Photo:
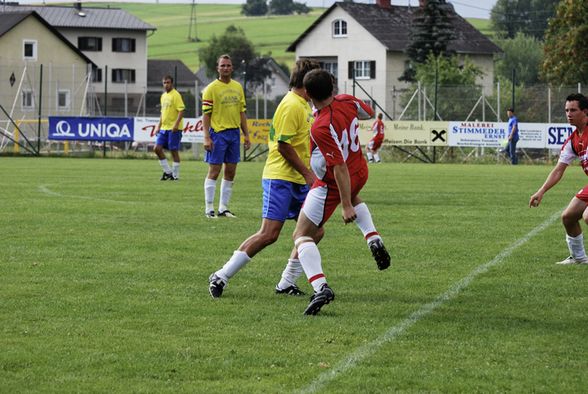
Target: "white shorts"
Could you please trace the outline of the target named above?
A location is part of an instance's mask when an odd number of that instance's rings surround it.
[[[328,187],[326,185],[324,186],[316,187],[311,189],[307,195],[302,210],[307,218],[318,227],[322,225],[325,214],[325,206],[326,204]]]

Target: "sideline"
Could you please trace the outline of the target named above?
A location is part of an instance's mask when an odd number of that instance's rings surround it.
[[[93,201],[98,201],[112,203],[131,204],[135,204],[138,202],[136,201],[114,200],[98,198],[93,197],[89,196],[67,195],[62,194],[51,190],[44,185],[38,185],[38,191],[45,194],[50,196],[59,197],[65,199],[71,199],[71,198],[88,200]]]
[[[491,268],[499,264],[514,251],[527,242],[554,222],[560,217],[562,211],[558,211],[553,214],[545,221],[533,229],[527,234],[513,243],[488,262],[477,267],[461,280],[455,283],[444,293],[440,295],[432,302],[424,305],[399,324],[390,328],[384,334],[372,341],[360,347],[336,365],[330,370],[322,373],[312,382],[304,388],[299,390],[300,393],[315,393],[319,391],[331,381],[335,380],[340,375],[348,371],[353,368],[364,359],[369,357],[375,353],[385,344],[393,340],[420,320],[432,313],[435,309],[454,298],[472,282],[477,276],[486,272]]]

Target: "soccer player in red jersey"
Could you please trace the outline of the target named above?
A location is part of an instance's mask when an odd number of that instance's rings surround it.
[[[583,170],[588,176],[588,98],[578,93],[570,95],[566,98],[565,109],[567,120],[575,129],[563,144],[559,160],[539,190],[530,197],[529,207],[537,207],[541,202],[544,194],[560,181],[565,171],[575,158],[579,159]],[[570,254],[566,259],[556,263],[561,265],[582,264],[588,264],[588,258],[584,247],[582,230],[579,222],[581,218],[588,224],[588,184],[574,196],[562,214],[562,221],[566,231],[566,240]]]
[[[293,236],[301,264],[314,292],[309,304],[304,313],[308,315],[316,315],[323,306],[334,299],[334,293],[328,285],[323,271],[320,253],[314,240],[316,235],[335,210],[338,205],[342,204],[342,216],[345,223],[355,222],[362,232],[380,269],[387,269],[390,264],[390,257],[374,224],[368,208],[358,195],[368,178],[368,170],[366,161],[362,153],[358,135],[358,117],[360,112],[366,112],[373,116],[373,110],[360,100],[352,96],[344,95],[332,96],[333,86],[331,74],[323,70],[312,70],[304,76],[304,88],[318,111],[311,129],[311,167],[317,178],[306,198]]]
[[[379,112],[377,119],[372,126],[373,136],[367,145],[367,153],[368,161],[377,163],[381,162],[379,151],[384,140],[384,124],[382,120],[383,114]]]

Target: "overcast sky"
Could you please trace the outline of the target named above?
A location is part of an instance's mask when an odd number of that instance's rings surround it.
[[[480,18],[489,19],[490,11],[497,0],[448,0],[454,7],[457,13],[466,18]],[[336,0],[294,0],[306,4],[311,7],[330,7]],[[213,3],[219,4],[240,3],[245,3],[247,0],[196,0],[196,4]],[[419,0],[392,0],[392,5],[407,5],[418,6]],[[159,0],[162,3],[191,3],[193,0]],[[43,0],[21,0],[20,4],[43,3]],[[156,3],[158,0],[124,0],[127,2]],[[44,3],[67,3],[67,0],[45,0]],[[356,2],[367,3],[375,3],[375,0],[355,0]],[[115,3],[120,1],[110,1],[110,3]],[[76,0],[70,0],[72,3]]]

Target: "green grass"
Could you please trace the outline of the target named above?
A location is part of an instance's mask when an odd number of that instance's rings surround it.
[[[261,199],[260,186],[262,163],[240,163],[232,206],[239,219],[208,221],[204,218],[202,184],[207,165],[193,161],[183,162],[181,182],[160,182],[156,160],[119,160],[39,158],[0,158],[0,196],[4,204],[0,221],[0,392],[292,392],[307,388],[323,374],[333,371],[360,347],[367,356],[316,388],[320,393],[365,392],[584,392],[588,386],[586,267],[563,267],[552,264],[567,255],[561,224],[557,221],[527,241],[429,313],[410,318],[477,268],[489,262],[564,207],[586,180],[578,167],[571,168],[562,182],[547,194],[540,209],[528,209],[528,199],[551,169],[545,166],[386,164],[370,167],[370,180],[362,193],[393,256],[393,266],[385,272],[378,271],[356,227],[342,225],[338,212],[326,226],[326,235],[320,246],[326,275],[338,298],[314,318],[301,316],[308,299],[275,296],[273,290],[292,245],[292,223],[287,223],[281,239],[253,259],[231,282],[221,300],[211,300],[207,291],[207,276],[222,265],[241,241],[258,229]],[[389,341],[375,344],[378,338],[411,319],[412,323]]]
[[[124,9],[146,22],[156,26],[157,30],[148,40],[148,57],[152,59],[181,59],[191,70],[196,71],[199,67],[198,49],[208,45],[212,35],[221,36],[227,27],[232,24],[243,29],[247,38],[251,40],[258,52],[263,55],[271,55],[279,62],[293,64],[295,57],[294,52],[286,52],[286,48],[309,26],[321,15],[324,9],[315,8],[307,15],[248,17],[241,14],[241,5],[231,4],[197,4],[196,9],[196,31],[192,30],[192,36],[196,35],[201,41],[192,43],[188,39],[191,11],[191,4],[149,4],[127,3],[111,3],[112,6]]]

